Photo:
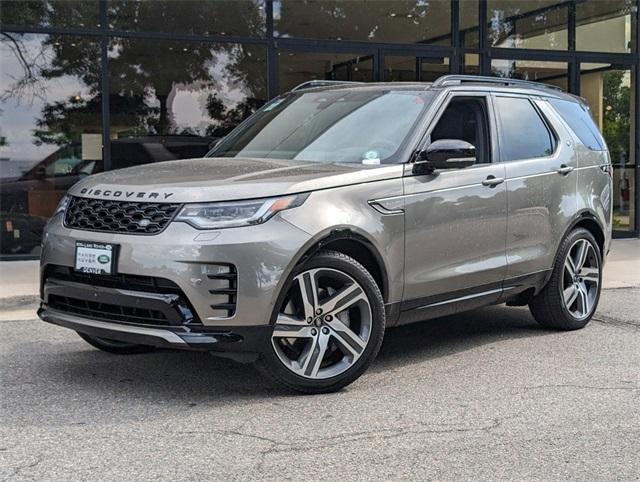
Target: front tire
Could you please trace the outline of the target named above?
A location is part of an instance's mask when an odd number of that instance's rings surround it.
[[[273,319],[273,330],[270,346],[265,349],[258,361],[258,367],[277,382],[292,390],[304,393],[321,393],[337,391],[360,377],[375,358],[380,348],[385,330],[385,313],[383,299],[377,284],[369,272],[354,259],[336,251],[322,251],[295,268],[284,287],[277,304]]]
[[[97,349],[114,354],[138,354],[151,352],[156,348],[146,345],[134,344],[113,340],[93,336],[78,332],[77,333],[82,339]]]
[[[598,244],[592,234],[584,228],[579,228],[572,231],[563,241],[558,252],[550,280],[540,293],[533,298],[529,306],[532,313],[537,322],[548,328],[563,330],[574,330],[582,328],[589,322],[596,310],[601,291],[602,277],[602,259]]]

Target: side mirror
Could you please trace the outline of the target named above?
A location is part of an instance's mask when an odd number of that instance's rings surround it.
[[[442,139],[432,142],[425,151],[420,151],[418,160],[414,163],[413,168],[414,174],[426,174],[431,172],[436,169],[459,169],[468,167],[472,165],[476,162],[475,151],[475,146],[463,140],[457,139]]]

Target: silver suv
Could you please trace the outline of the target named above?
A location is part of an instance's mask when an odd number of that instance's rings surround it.
[[[449,75],[433,83],[389,84],[309,82],[271,101],[218,143],[205,158],[146,165],[91,176],[72,187],[46,228],[41,262],[42,304],[39,315],[45,321],[73,329],[92,346],[113,353],[139,353],[162,347],[203,350],[242,361],[253,361],[275,380],[296,391],[317,393],[340,389],[360,376],[378,353],[386,328],[494,304],[529,305],[535,319],[546,328],[570,330],[584,327],[595,311],[600,295],[603,260],[611,242],[611,168],[607,148],[582,100],[547,86],[516,80]]]

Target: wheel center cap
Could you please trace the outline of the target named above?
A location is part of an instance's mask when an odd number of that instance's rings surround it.
[[[314,319],[314,323],[316,327],[320,327],[322,324],[322,319],[321,317],[317,317]]]

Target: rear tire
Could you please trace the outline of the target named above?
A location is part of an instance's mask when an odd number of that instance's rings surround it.
[[[334,392],[348,385],[361,376],[375,358],[381,346],[385,329],[385,314],[383,298],[373,277],[362,265],[352,258],[336,251],[322,251],[295,268],[280,294],[272,320],[274,328],[270,343],[257,361],[258,368],[275,381],[289,389],[308,394]]]
[[[122,355],[147,353],[156,349],[152,346],[136,344],[132,344],[93,336],[78,332],[77,333],[82,339],[97,349],[114,354],[120,354]]]
[[[583,228],[576,228],[562,242],[558,251],[551,276],[546,286],[531,301],[529,305],[531,312],[538,323],[547,328],[562,330],[574,330],[583,328],[591,319],[596,310],[601,291],[602,277],[602,260],[600,250],[594,236],[587,230]]]

